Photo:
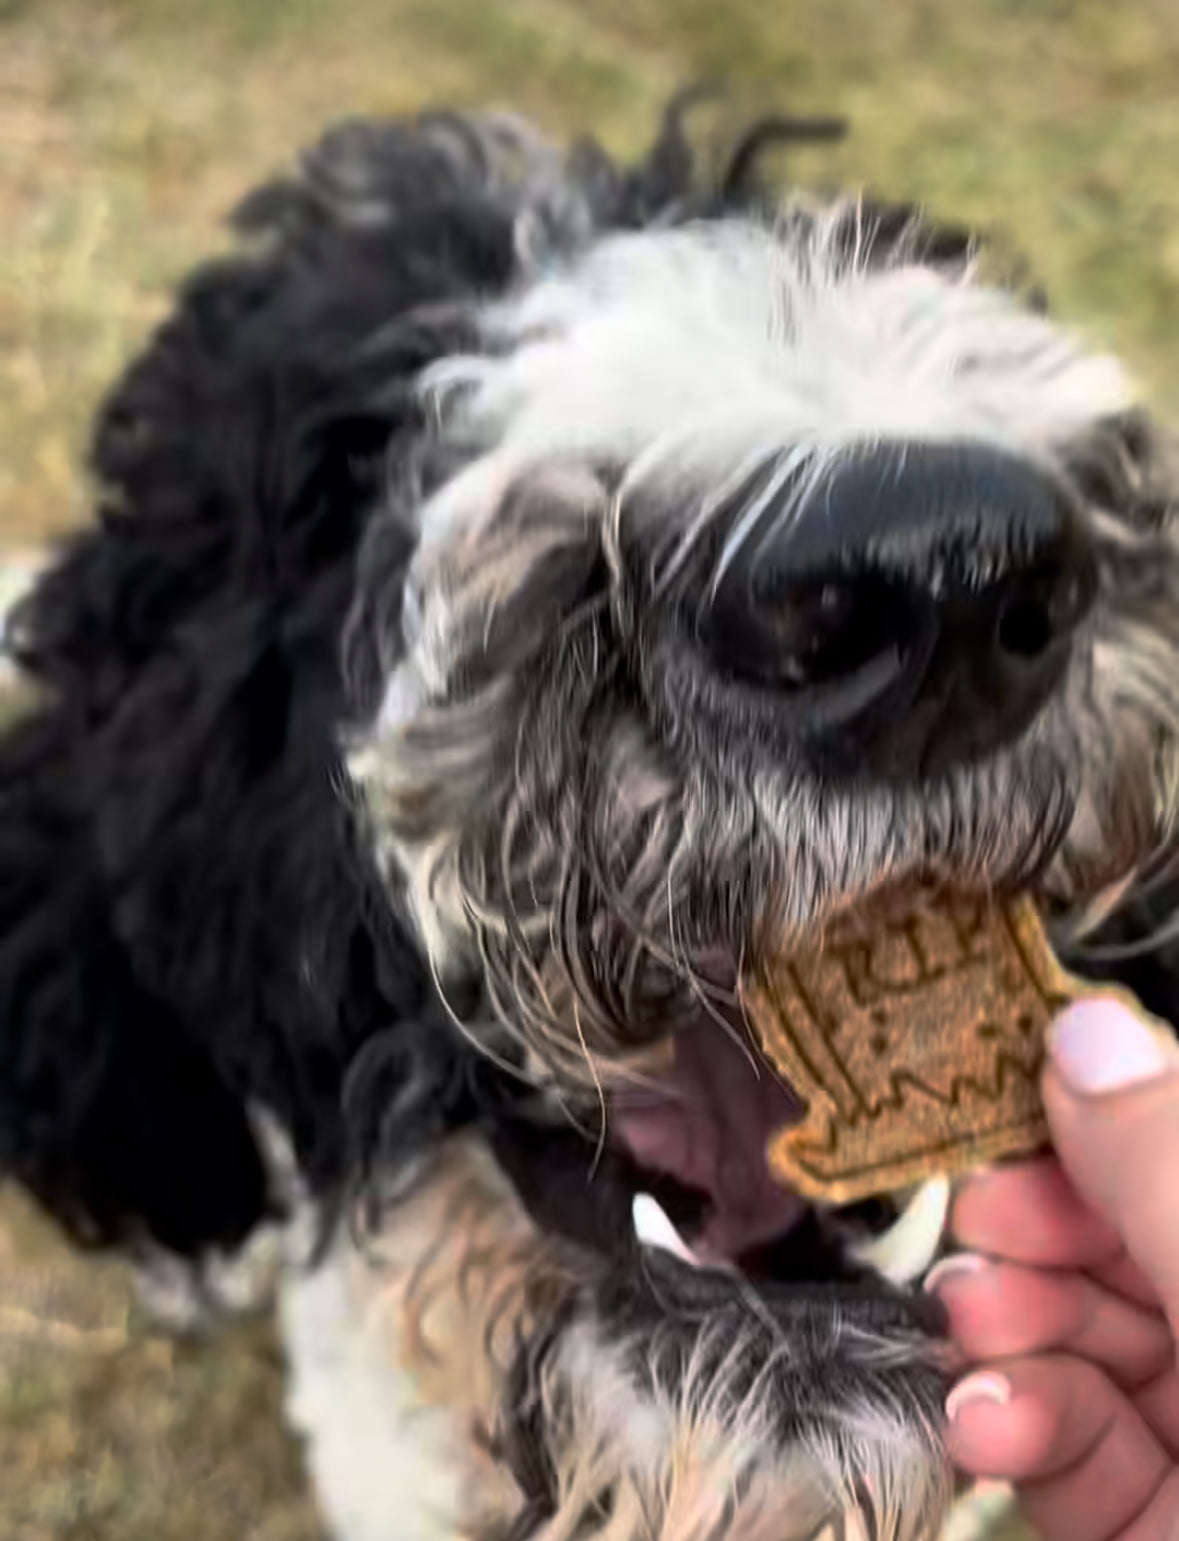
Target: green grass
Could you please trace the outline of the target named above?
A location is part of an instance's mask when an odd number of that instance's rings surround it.
[[[1172,0],[887,0],[505,0],[344,0],[337,6],[303,0],[0,0],[0,433],[0,532],[21,540],[71,524],[82,512],[76,468],[87,416],[100,389],[161,309],[170,282],[219,239],[218,218],[241,190],[339,112],[400,110],[431,100],[512,103],[558,129],[592,124],[613,148],[635,147],[670,89],[690,77],[728,78],[738,99],[847,113],[855,133],[838,151],[808,151],[793,163],[798,173],[920,198],[942,212],[994,227],[1029,253],[1061,312],[1125,352],[1152,392],[1168,405],[1179,404],[1168,348],[1179,331],[1179,182],[1170,171],[1179,136],[1179,34]]]
[[[174,279],[221,240],[218,219],[239,193],[340,113],[399,111],[434,101],[516,106],[559,131],[590,126],[616,151],[638,146],[674,86],[694,78],[727,78],[739,102],[847,114],[854,132],[842,147],[798,153],[782,171],[923,200],[939,213],[994,229],[1007,246],[1025,251],[1058,310],[1091,336],[1122,351],[1162,407],[1179,408],[1179,381],[1172,356],[1179,323],[1179,39],[1172,0],[598,0],[0,0],[0,546],[26,546],[85,517],[78,463],[95,398],[161,311]],[[315,1533],[301,1501],[290,1450],[276,1430],[277,1364],[265,1333],[194,1351],[154,1343],[129,1326],[122,1276],[69,1259],[20,1211],[0,1218],[0,1393],[0,1534],[8,1541],[305,1541]]]

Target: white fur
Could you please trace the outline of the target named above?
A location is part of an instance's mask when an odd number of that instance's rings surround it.
[[[839,262],[832,241],[845,205],[822,216],[786,220],[775,230],[745,221],[619,236],[605,241],[565,274],[540,283],[485,317],[495,356],[453,359],[429,371],[426,384],[444,398],[457,391],[453,431],[495,449],[500,467],[566,459],[603,461],[628,467],[627,485],[709,489],[753,459],[777,453],[824,459],[849,446],[883,439],[933,441],[969,439],[1040,457],[1129,405],[1131,390],[1116,359],[1086,353],[1056,325],[1030,312],[1008,293],[978,283],[972,268],[944,271],[904,261],[883,270]],[[455,503],[450,491],[423,510],[423,535],[430,540],[437,525],[452,534]]]
[[[648,1480],[654,1480],[664,1463],[675,1438],[675,1420],[667,1406],[637,1393],[633,1370],[627,1363],[627,1344],[605,1344],[592,1325],[584,1322],[572,1326],[562,1345],[560,1357],[561,1371],[570,1386],[576,1387],[585,1404],[584,1428],[600,1431],[620,1430],[621,1438],[617,1440],[626,1450],[634,1468]],[[598,1437],[606,1444],[610,1436],[603,1431]]]
[[[375,1310],[366,1311],[355,1285],[355,1269],[364,1265],[343,1246],[312,1273],[287,1275],[282,1293],[280,1319],[289,1372],[287,1414],[291,1426],[305,1441],[307,1462],[319,1502],[334,1541],[453,1541],[459,1513],[459,1469],[451,1447],[453,1420],[448,1411],[422,1406],[409,1377],[395,1369],[387,1319]]]
[[[44,566],[44,558],[28,553],[11,555],[0,561],[0,689],[7,689],[16,683],[17,671],[12,656],[11,616],[16,606],[32,588]]]
[[[467,466],[419,509],[420,546],[408,573],[405,600],[406,655],[390,677],[376,737],[388,762],[399,732],[449,681],[453,641],[447,585],[432,580],[440,552],[455,552],[492,517],[513,479],[544,466],[614,466],[626,470],[614,507],[619,520],[631,522],[653,508],[670,526],[646,535],[664,578],[755,467],[773,467],[768,481],[727,536],[725,561],[756,523],[766,502],[797,476],[797,506],[839,455],[882,440],[979,442],[1039,463],[1048,475],[1058,474],[1064,448],[1131,406],[1135,395],[1117,359],[1087,352],[1069,334],[1004,291],[980,283],[973,265],[937,269],[907,258],[902,244],[892,265],[874,268],[838,254],[835,234],[858,216],[853,205],[837,204],[822,213],[787,216],[775,228],[744,220],[612,236],[560,272],[485,310],[481,324],[489,352],[449,359],[426,370],[421,388],[435,399],[442,435],[472,456]],[[566,504],[570,520],[584,520],[585,508],[574,498]],[[365,780],[362,756],[353,768]]]
[[[262,1225],[236,1253],[212,1253],[198,1261],[178,1258],[164,1250],[148,1249],[132,1268],[132,1283],[139,1306],[158,1329],[178,1334],[201,1334],[215,1329],[219,1324],[242,1316],[259,1314],[271,1308],[289,1244],[286,1226]]]

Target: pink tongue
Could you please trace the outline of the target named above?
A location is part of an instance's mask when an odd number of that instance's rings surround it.
[[[698,1256],[707,1261],[728,1261],[767,1243],[788,1230],[805,1213],[805,1202],[776,1183],[769,1173],[765,1150],[771,1133],[801,1116],[801,1104],[757,1057],[745,1052],[717,1025],[707,1025],[676,1039],[674,1066],[657,1087],[625,1092],[616,1101],[617,1128],[626,1146],[639,1162],[709,1196],[713,1204],[699,1233],[687,1239]]]

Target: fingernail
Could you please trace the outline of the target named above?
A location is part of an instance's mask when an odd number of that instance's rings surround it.
[[[926,1291],[936,1293],[946,1280],[959,1276],[966,1276],[976,1274],[986,1266],[986,1259],[971,1253],[957,1253],[940,1260],[930,1271],[926,1277],[924,1287]]]
[[[1091,1094],[1115,1091],[1154,1079],[1176,1067],[1176,1049],[1119,1002],[1106,999],[1083,999],[1066,1009],[1049,1029],[1049,1048],[1053,1061],[1063,1078],[1078,1092]]]
[[[1011,1397],[1011,1386],[1004,1377],[994,1372],[979,1372],[968,1377],[953,1388],[946,1401],[946,1414],[949,1421],[953,1422],[964,1407],[971,1403],[985,1401],[1000,1405],[1008,1404]]]

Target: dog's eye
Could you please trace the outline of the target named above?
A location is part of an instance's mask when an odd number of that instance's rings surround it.
[[[903,588],[875,578],[842,576],[801,582],[720,583],[704,627],[710,648],[724,668],[736,675],[776,689],[801,690],[846,681],[868,669],[876,681],[902,667],[908,608]]]

